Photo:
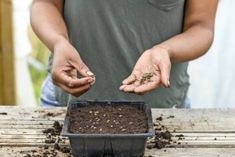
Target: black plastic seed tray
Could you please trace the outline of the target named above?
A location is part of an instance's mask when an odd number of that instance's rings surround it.
[[[65,118],[64,125],[62,131],[62,136],[68,136],[72,150],[73,155],[76,157],[143,157],[145,149],[146,142],[148,137],[154,136],[154,131],[153,127],[151,110],[144,102],[130,101],[79,101],[75,102],[71,102],[68,106],[67,114]],[[147,114],[148,131],[147,133],[131,134],[75,134],[69,132],[69,115],[70,111],[76,108],[88,106],[89,105],[130,105],[135,107],[146,112],[146,116]]]

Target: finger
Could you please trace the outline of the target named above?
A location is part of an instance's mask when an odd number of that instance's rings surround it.
[[[142,73],[138,70],[133,70],[132,74],[122,82],[122,83],[126,85],[134,83],[140,76],[141,74]]]
[[[130,85],[126,85],[123,90],[124,92],[131,93],[135,91],[133,90],[137,87],[136,86],[132,84]]]
[[[95,76],[94,73],[93,74],[90,70],[81,59],[79,56],[79,59],[75,60],[72,60],[74,61],[70,63],[76,68],[80,75],[82,75],[84,77],[88,77],[88,76],[92,77]]]
[[[77,97],[88,91],[91,87],[91,85],[87,84],[89,85],[85,85],[81,87],[74,89],[71,90],[71,94],[74,96],[78,96]]]
[[[123,89],[127,86],[125,85],[121,85],[119,88],[119,90],[123,91]]]
[[[59,84],[60,89],[61,88],[66,92],[72,95],[77,97],[88,91],[91,87],[91,85],[87,84],[89,85],[85,85],[77,88],[70,88],[62,84]]]
[[[78,79],[79,78],[73,78],[67,75],[67,73],[63,72],[59,74],[57,74],[53,77],[55,78],[54,80],[58,83],[62,84],[68,87],[69,88],[74,88],[89,84],[93,82],[94,80],[94,79],[90,77],[86,77]]]
[[[161,81],[163,85],[165,88],[169,88],[170,86],[170,80],[169,82],[170,75],[171,65],[170,60],[169,62],[168,60],[164,62],[164,65],[163,63],[159,64],[159,68],[161,73]]]
[[[145,84],[143,84],[135,88],[134,91],[136,94],[141,94],[149,92],[159,87],[160,87],[161,83],[160,85],[160,78],[156,78],[151,82],[149,82]]]
[[[136,79],[136,76],[133,74],[132,74],[122,82],[125,86],[126,85],[133,83]]]

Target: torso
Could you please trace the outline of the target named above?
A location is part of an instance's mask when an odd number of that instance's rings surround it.
[[[78,99],[99,100],[144,100],[153,107],[182,107],[182,103],[187,93],[189,84],[187,72],[188,63],[180,63],[172,65],[171,80],[171,89],[160,88],[150,93],[143,96],[137,96],[120,92],[119,87],[123,79],[127,77],[131,72],[137,60],[144,51],[159,43],[168,39],[182,32],[183,19],[184,13],[184,0],[99,0],[65,0],[64,16],[68,30],[71,42],[79,52],[83,60],[96,75],[96,83],[91,90]]]

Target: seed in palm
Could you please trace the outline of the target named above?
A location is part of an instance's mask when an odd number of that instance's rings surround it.
[[[152,78],[154,74],[152,73],[144,73],[141,78],[140,83],[141,85],[145,84],[149,82],[152,82],[151,78]]]

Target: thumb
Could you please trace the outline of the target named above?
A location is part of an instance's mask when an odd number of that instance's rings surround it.
[[[80,75],[84,77],[90,77],[88,76],[92,77],[95,76],[90,70],[87,66],[82,60],[80,57],[79,55],[79,57],[75,59],[75,57],[73,60],[71,64],[73,65],[71,66],[74,66]]]
[[[169,62],[164,62],[166,63],[161,63],[159,66],[160,71],[161,75],[161,81],[163,85],[165,88],[169,88],[170,86],[170,80],[169,82],[171,67],[171,63]]]

